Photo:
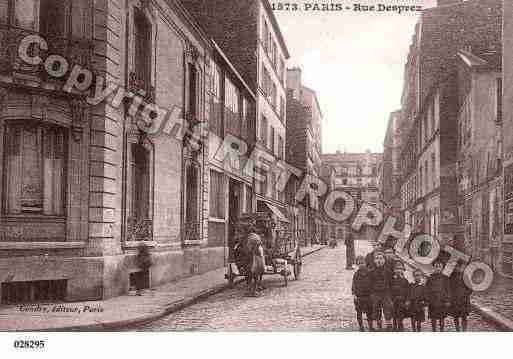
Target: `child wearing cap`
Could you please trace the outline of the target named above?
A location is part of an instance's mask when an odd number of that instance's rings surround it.
[[[392,320],[392,306],[390,296],[390,282],[392,274],[385,265],[385,258],[383,252],[375,252],[374,257],[374,267],[370,273],[371,279],[371,284],[372,322],[376,321],[377,323],[378,329],[382,329],[382,317],[384,316],[387,325],[387,329],[392,329],[391,318]]]
[[[437,323],[438,321],[440,331],[444,331],[445,327],[445,319],[447,315],[447,310],[450,305],[449,286],[449,279],[442,272],[444,265],[441,260],[437,259],[434,263],[434,272],[429,277],[426,283],[426,294],[428,302],[428,311],[431,322],[433,332],[435,332],[437,327]]]
[[[371,291],[371,287],[370,272],[365,263],[365,257],[359,255],[356,259],[356,263],[358,267],[357,271],[354,273],[352,283],[352,293],[354,297],[354,302],[357,319],[360,331],[365,331],[363,323],[363,314],[365,314],[370,331],[374,330],[371,318],[371,301],[370,297]]]
[[[411,284],[409,294],[409,300],[410,304],[409,309],[409,313],[411,320],[412,330],[415,332],[420,332],[422,323],[425,321],[426,292],[425,286],[423,282],[423,273],[419,268],[413,271],[414,283]]]
[[[404,319],[406,316],[406,309],[408,304],[408,300],[409,290],[410,284],[404,275],[405,268],[403,262],[397,261],[394,267],[394,271],[393,275],[391,279],[390,290],[391,299],[392,303],[393,329],[396,331],[404,331]]]
[[[450,285],[450,294],[451,306],[450,313],[454,320],[454,323],[457,331],[467,331],[467,320],[470,310],[470,297],[473,291],[465,284],[463,275],[465,267],[465,262],[459,261],[449,279]]]

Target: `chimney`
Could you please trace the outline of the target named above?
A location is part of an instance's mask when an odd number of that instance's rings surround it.
[[[437,0],[437,5],[435,6],[442,6],[458,4],[463,2],[463,0]]]
[[[293,98],[297,99],[295,100],[300,100],[301,95],[300,93],[302,85],[302,70],[298,67],[293,67],[295,68],[288,69],[287,72],[287,85],[288,89],[293,91],[292,92]]]

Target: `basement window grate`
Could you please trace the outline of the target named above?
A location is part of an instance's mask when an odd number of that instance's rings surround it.
[[[66,297],[67,287],[67,280],[42,280],[40,281],[10,282],[2,283],[1,288],[1,300],[2,304],[13,304],[39,302],[53,301],[64,301]]]

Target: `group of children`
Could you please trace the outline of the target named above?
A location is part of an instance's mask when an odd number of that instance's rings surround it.
[[[434,271],[425,281],[423,272],[417,269],[413,271],[414,282],[410,283],[405,276],[405,265],[397,259],[392,248],[382,249],[378,243],[373,251],[365,257],[361,256],[357,257],[356,262],[358,269],[353,276],[352,289],[356,313],[360,331],[364,331],[363,314],[366,315],[369,330],[374,332],[376,323],[378,331],[383,329],[383,317],[386,330],[404,331],[404,319],[410,318],[413,331],[420,332],[425,318],[425,308],[428,307],[428,316],[431,321],[432,331],[445,331],[445,318],[450,315],[454,318],[454,323],[457,331],[467,331],[467,319],[470,309],[470,296],[472,292],[466,285],[463,278],[464,263],[459,263],[449,278],[443,274],[444,263],[438,259],[434,263]]]

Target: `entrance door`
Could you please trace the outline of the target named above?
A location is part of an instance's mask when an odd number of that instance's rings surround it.
[[[228,242],[230,250],[234,245],[233,240],[235,233],[235,224],[240,213],[241,196],[242,188],[241,183],[235,180],[230,179],[229,184],[228,212]]]

